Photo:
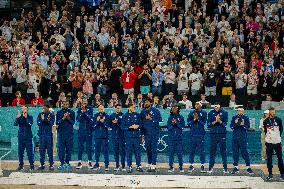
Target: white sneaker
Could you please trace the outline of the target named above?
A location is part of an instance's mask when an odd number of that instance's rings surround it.
[[[213,167],[211,170],[210,168],[207,172],[208,174],[212,174],[213,172]]]

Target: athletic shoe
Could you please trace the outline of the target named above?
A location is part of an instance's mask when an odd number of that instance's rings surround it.
[[[271,174],[269,174],[267,178],[266,176],[266,181],[272,181],[273,179],[273,175]]]
[[[63,164],[61,164],[58,168],[59,171],[63,171],[65,168]]]
[[[24,170],[24,166],[22,165],[20,165],[17,169],[17,171],[23,171]]]
[[[30,166],[30,171],[33,171],[35,168],[33,164],[31,165]]]
[[[76,167],[76,169],[81,169],[82,167],[82,163],[80,162],[79,161]]]
[[[126,168],[124,167],[122,167],[122,171],[125,172],[126,172]]]
[[[184,169],[183,168],[179,168],[179,172],[182,173],[184,173]]]
[[[194,171],[194,167],[191,165],[190,164],[188,172],[191,173]]]
[[[95,165],[93,167],[94,172],[95,171],[101,170],[100,169],[100,167]]]
[[[147,168],[147,172],[151,172],[152,170],[152,165],[148,165]]]
[[[52,165],[49,166],[49,171],[54,171],[54,166]]]
[[[280,177],[280,181],[283,182],[284,182],[284,175],[283,173]]]
[[[45,169],[45,165],[40,165],[42,166],[39,166],[37,170],[41,171]]]
[[[119,166],[116,166],[116,168],[114,168],[114,171],[117,171],[115,172],[119,171]]]
[[[206,173],[206,171],[204,165],[201,165],[201,173]]]
[[[168,170],[168,173],[173,173],[174,172],[174,168],[172,167],[171,166]]]
[[[132,167],[130,165],[127,169],[127,173],[132,173]]]
[[[212,174],[213,172],[213,168],[209,169],[207,172],[208,174]]]
[[[141,166],[138,166],[136,169],[136,171],[141,172],[143,172],[143,170]]]
[[[109,167],[107,165],[105,168],[105,171],[109,171]]]
[[[228,174],[229,173],[227,169],[223,169],[223,173],[226,174]]]
[[[88,167],[89,169],[93,169],[93,166],[90,160],[88,163]]]
[[[239,173],[239,169],[236,167],[234,167],[231,173],[232,174],[234,174]]]
[[[68,171],[68,169],[72,169],[72,166],[69,164],[65,164],[65,167]]]
[[[253,171],[250,167],[248,168],[247,169],[247,173],[251,175],[255,174],[254,173]]]

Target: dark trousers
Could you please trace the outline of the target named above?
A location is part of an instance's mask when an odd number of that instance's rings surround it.
[[[69,164],[69,163],[71,160],[71,156],[73,145],[73,135],[69,136],[71,135],[61,136],[59,134],[58,141],[59,144],[58,149],[59,147],[58,154],[61,165],[63,165],[65,163]]]
[[[247,137],[245,136],[241,136],[237,138],[233,136],[232,143],[233,158],[234,162],[233,165],[236,166],[238,166],[239,158],[239,151],[241,151],[241,154],[244,160],[245,160],[246,166],[250,166],[250,159],[248,149],[248,144]]]
[[[103,146],[104,152],[103,150],[104,158],[105,167],[108,167],[109,163],[109,142],[107,138],[98,138],[100,139],[95,139],[95,159],[96,163],[95,166],[98,167],[99,167],[99,160],[102,148]]]
[[[23,161],[24,155],[24,151],[26,150],[28,158],[30,165],[33,165],[34,164],[34,160],[33,143],[32,138],[26,138],[18,137],[18,153],[19,161],[19,165],[22,166],[24,165],[24,159]]]
[[[112,139],[113,143],[114,158],[116,163],[116,167],[119,167],[119,156],[120,154],[122,168],[126,167],[125,166],[125,158],[126,154],[125,149],[125,142],[124,138],[114,138]]]
[[[219,145],[220,151],[222,157],[223,165],[224,169],[227,169],[227,157],[226,140],[226,134],[210,134],[210,152],[209,165],[209,169],[213,168],[215,163],[215,158],[217,149],[217,145]]]
[[[141,166],[141,151],[140,138],[127,138],[125,139],[126,145],[126,149],[127,165],[128,167],[132,166],[132,157],[133,153],[135,154],[136,164],[137,168],[139,166]]]
[[[189,146],[190,144],[189,153],[189,163],[192,164],[194,163],[194,158],[196,151],[199,151],[200,156],[200,160],[201,164],[204,164],[205,162],[205,151],[204,144],[205,146],[204,136],[192,136],[191,135],[190,140]]]
[[[269,174],[272,174],[272,170],[273,166],[272,157],[274,151],[275,151],[278,159],[278,167],[281,175],[283,175],[284,173],[284,168],[282,154],[282,147],[281,143],[276,144],[266,143],[265,142],[266,146],[267,162],[267,166]]]
[[[39,142],[39,146],[40,160],[41,165],[44,165],[45,164],[45,160],[46,150],[49,158],[49,165],[53,165],[54,164],[53,157],[53,137],[51,136],[40,136]]]
[[[182,140],[169,140],[169,166],[172,167],[173,167],[174,159],[174,155],[177,154],[179,165],[180,168],[184,167],[183,166],[183,145]]]
[[[149,135],[145,135],[145,146],[148,160],[148,164],[156,165],[157,161],[157,151],[158,145],[159,135],[155,134],[151,135],[152,134],[147,134]]]
[[[78,139],[78,160],[82,160],[82,157],[84,149],[84,143],[86,146],[86,151],[88,158],[89,161],[92,161],[92,134],[79,134]]]

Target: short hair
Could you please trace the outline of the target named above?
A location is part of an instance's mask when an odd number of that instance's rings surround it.
[[[121,108],[121,104],[117,104],[113,107],[117,108],[119,105]]]
[[[148,97],[144,100],[146,101],[150,101],[148,102],[152,103],[152,99]]]
[[[272,111],[276,109],[273,107],[271,107],[267,110]]]

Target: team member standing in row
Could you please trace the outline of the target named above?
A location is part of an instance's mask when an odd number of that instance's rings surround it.
[[[172,107],[170,115],[167,122],[167,126],[169,138],[169,168],[168,172],[172,173],[174,170],[173,164],[174,162],[174,155],[177,154],[179,165],[179,170],[180,172],[184,172],[183,165],[183,143],[182,139],[183,137],[182,132],[183,134],[183,128],[185,127],[185,123],[184,119],[182,115],[179,114],[180,110],[178,106],[173,106],[175,107]]]
[[[126,149],[127,164],[128,168],[127,172],[130,173],[132,172],[132,158],[133,152],[134,152],[136,160],[136,170],[140,172],[144,172],[143,171],[141,164],[141,145],[140,147],[141,141],[141,130],[140,132],[141,126],[141,121],[140,114],[136,112],[135,111],[135,105],[130,103],[128,106],[128,112],[123,115],[121,127],[124,132],[125,139]]]
[[[46,169],[45,168],[45,162],[46,150],[49,158],[49,170],[54,170],[53,151],[53,137],[52,128],[54,124],[55,119],[55,115],[49,110],[49,105],[47,104],[45,104],[41,113],[40,112],[37,118],[37,123],[39,127],[38,133],[39,139],[39,144],[40,162],[41,166],[37,169],[42,170]]]
[[[17,117],[14,123],[14,126],[18,126],[19,127],[18,132],[18,150],[19,166],[16,170],[20,171],[24,169],[24,162],[23,157],[24,159],[24,154],[25,148],[27,153],[27,154],[30,165],[30,170],[34,170],[34,158],[33,143],[32,138],[33,140],[33,136],[31,128],[33,123],[33,118],[32,116],[28,114],[28,107],[24,106],[22,108],[22,112],[18,111]]]
[[[161,115],[159,110],[153,107],[152,108],[151,99],[147,98],[144,103],[144,109],[140,112],[141,117],[142,133],[143,131],[146,150],[148,161],[148,172],[155,171],[156,171],[157,155],[158,142],[159,138],[160,130],[160,126],[159,124],[162,120]]]
[[[247,171],[249,174],[253,174],[253,172],[251,168],[250,167],[250,159],[248,151],[248,142],[247,131],[250,127],[250,123],[249,118],[245,115],[244,114],[244,109],[240,107],[237,110],[237,115],[233,116],[231,122],[230,127],[233,131],[232,144],[233,156],[234,164],[233,162],[234,167],[232,173],[233,174],[235,174],[239,172],[238,166],[239,158],[239,149],[241,152],[242,156],[244,159],[247,167]]]
[[[207,119],[207,115],[206,111],[202,110],[202,105],[200,102],[196,102],[195,106],[195,110],[194,110],[189,113],[187,122],[190,129],[190,138],[189,142],[190,146],[189,149],[189,162],[190,166],[189,167],[189,172],[193,172],[194,168],[193,166],[195,153],[197,149],[198,149],[200,153],[201,171],[202,173],[206,173],[204,165],[205,161],[205,143],[204,139],[205,135],[205,127],[204,129]]]
[[[76,168],[77,169],[81,169],[82,167],[82,156],[84,148],[84,143],[86,146],[86,150],[88,158],[88,168],[91,169],[93,168],[92,163],[92,145],[93,139],[92,135],[93,127],[93,109],[92,107],[88,107],[88,101],[87,99],[83,99],[81,108],[79,108],[77,112],[76,121],[79,122],[78,139],[78,164]]]
[[[212,174],[215,161],[216,152],[217,148],[217,145],[219,145],[223,163],[223,171],[224,173],[228,173],[227,168],[227,159],[226,138],[226,127],[228,120],[228,115],[227,111],[226,111],[221,108],[219,103],[215,103],[213,111],[212,109],[208,114],[208,117],[207,124],[210,131],[210,149],[209,168],[208,173]]]
[[[109,169],[109,140],[108,135],[109,121],[109,115],[105,113],[105,110],[103,105],[100,105],[98,108],[98,114],[97,112],[94,116],[94,126],[95,146],[95,160],[96,162],[93,168],[95,169],[93,170],[99,170],[100,168],[99,163],[99,159],[101,152],[102,147],[103,149],[104,159],[105,167],[105,171],[108,171]]]
[[[278,161],[278,166],[281,176],[281,180],[284,181],[284,166],[282,156],[282,151],[281,136],[283,132],[283,128],[282,121],[279,117],[275,116],[275,109],[270,107],[269,112],[269,117],[264,120],[263,124],[265,135],[266,148],[267,160],[267,165],[269,176],[265,179],[270,182],[273,178],[272,170],[273,166],[272,159],[273,152],[275,151]]]
[[[123,171],[126,171],[125,166],[125,142],[124,133],[122,129],[121,130],[121,125],[123,113],[121,111],[121,105],[117,104],[116,106],[115,104],[115,112],[109,116],[111,121],[110,123],[110,127],[112,130],[112,137],[113,149],[114,157],[116,165],[114,171],[118,171],[120,167],[119,158],[120,155],[121,163],[121,167]]]
[[[57,112],[56,116],[57,120],[58,130],[57,128],[58,134],[58,139],[59,147],[58,145],[59,150],[58,154],[60,162],[60,166],[58,168],[59,170],[70,169],[72,168],[70,164],[73,144],[73,128],[75,121],[75,113],[73,110],[69,109],[69,101],[67,100],[63,102],[63,108]]]

